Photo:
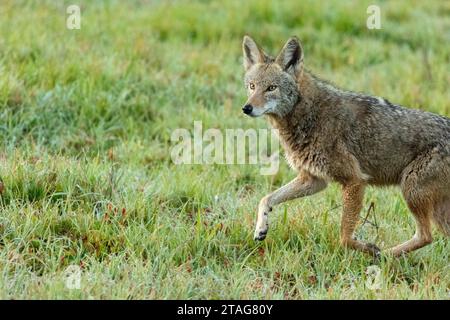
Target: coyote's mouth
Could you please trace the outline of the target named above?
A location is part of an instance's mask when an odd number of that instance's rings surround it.
[[[269,109],[266,109],[261,111],[257,110],[253,110],[250,114],[247,114],[251,117],[258,117],[262,116],[270,111]]]
[[[276,106],[276,102],[272,100],[263,105],[265,106],[261,108],[255,108],[249,105],[247,105],[243,108],[243,112],[247,115],[251,117],[259,117],[263,115],[268,113],[273,112]]]

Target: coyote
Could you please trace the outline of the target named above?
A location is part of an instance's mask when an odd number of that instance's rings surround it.
[[[327,82],[320,79],[304,68],[304,56],[302,46],[296,37],[290,38],[275,59],[259,48],[253,39],[245,35],[243,42],[245,76],[245,85],[248,95],[248,100],[242,109],[245,114],[254,117],[265,115],[272,127],[277,129],[289,165],[299,173],[296,178],[284,186],[262,198],[259,204],[255,234],[255,240],[264,240],[268,231],[268,214],[274,206],[286,201],[314,194],[324,189],[330,181],[339,183],[342,188],[343,209],[340,233],[341,245],[378,256],[381,250],[375,245],[357,240],[353,236],[362,207],[364,190],[367,185],[383,186],[388,185],[399,185],[406,202],[416,221],[416,233],[411,239],[388,250],[390,254],[397,256],[420,248],[432,242],[431,220],[446,236],[450,236],[450,119],[432,113],[410,109],[394,104],[383,98],[342,90]]]

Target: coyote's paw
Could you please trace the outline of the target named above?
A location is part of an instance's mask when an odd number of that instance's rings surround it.
[[[398,258],[406,254],[405,253],[403,250],[399,250],[398,248],[391,248],[386,250],[383,253],[388,256],[395,257],[393,258]]]
[[[381,249],[376,245],[372,243],[366,243],[366,248],[369,253],[373,256],[377,258],[379,258],[381,255]]]
[[[342,239],[341,242],[344,247],[350,248],[362,251],[371,255],[376,258],[380,257],[381,251],[375,244],[369,243],[365,243],[354,238],[350,239]]]
[[[268,231],[268,227],[263,228],[265,229],[260,229],[258,228],[255,230],[254,237],[255,240],[261,241],[265,239]]]
[[[260,241],[265,239],[267,234],[269,225],[268,220],[268,213],[272,211],[272,208],[267,205],[267,199],[263,198],[260,202],[258,210],[258,214],[257,218],[256,227],[254,235],[254,239]]]

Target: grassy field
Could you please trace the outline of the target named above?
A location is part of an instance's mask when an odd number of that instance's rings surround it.
[[[0,249],[0,298],[7,299],[90,299],[266,298],[275,299],[408,299],[413,298],[448,299],[450,291],[449,241],[436,231],[433,244],[402,259],[387,258],[376,261],[360,253],[344,250],[339,246],[340,194],[337,184],[317,195],[276,207],[271,218],[271,229],[265,242],[252,241],[258,199],[296,176],[283,160],[276,176],[262,176],[257,165],[175,165],[170,158],[171,134],[176,127],[192,130],[194,121],[202,121],[204,128],[267,128],[265,120],[245,118],[240,109],[244,101],[241,37],[248,33],[275,55],[289,36],[298,35],[304,46],[306,68],[342,87],[383,96],[393,102],[450,116],[450,3],[443,1],[377,1],[381,8],[382,30],[366,29],[366,7],[374,1],[225,1],[75,1],[81,5],[81,30],[66,29],[66,7],[72,1],[0,1]],[[414,234],[414,222],[397,188],[368,189],[363,216],[374,203],[369,219],[378,221],[378,229],[366,223],[357,230],[358,237],[386,248],[406,240]],[[67,268],[74,265],[82,269],[80,290],[66,287]],[[381,270],[378,290],[367,285],[372,276],[366,271],[374,264]]]

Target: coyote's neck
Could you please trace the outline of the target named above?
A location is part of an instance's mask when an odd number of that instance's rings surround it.
[[[273,128],[279,130],[280,139],[283,145],[291,149],[299,149],[310,143],[313,134],[317,127],[318,121],[318,116],[321,108],[314,103],[318,100],[321,90],[314,76],[307,71],[304,71],[299,82],[300,99],[292,109],[291,111],[282,117],[274,115],[268,115],[268,119]]]

